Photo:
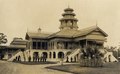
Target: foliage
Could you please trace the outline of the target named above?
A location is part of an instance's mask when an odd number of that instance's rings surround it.
[[[102,50],[103,49],[99,49],[95,47],[94,48],[92,47],[87,47],[86,49],[82,49],[81,51],[82,53],[80,63],[81,66],[94,67],[98,67],[103,65],[103,62],[102,57],[104,57],[104,52],[100,50]]]
[[[8,42],[7,41],[6,35],[5,35],[2,33],[0,33],[0,44],[4,44]]]
[[[85,48],[87,49],[82,49],[81,51],[82,53],[81,58],[83,59],[87,58],[88,59],[100,58],[104,56],[104,52],[103,54],[99,49],[90,47]]]

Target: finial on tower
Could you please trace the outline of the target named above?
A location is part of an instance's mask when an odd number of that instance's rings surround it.
[[[68,3],[68,8],[70,8],[69,4]]]

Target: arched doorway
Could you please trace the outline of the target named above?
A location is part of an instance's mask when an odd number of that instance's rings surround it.
[[[64,58],[64,53],[63,52],[59,52],[58,54],[58,58]]]
[[[47,52],[43,52],[42,55],[42,61],[45,62],[46,62],[46,61],[48,57],[48,56]]]
[[[33,55],[33,61],[37,61],[39,57],[39,53],[38,52],[34,52]]]
[[[53,58],[56,58],[56,54],[57,53],[53,52]]]

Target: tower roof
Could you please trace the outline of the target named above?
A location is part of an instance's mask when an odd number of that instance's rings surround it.
[[[73,17],[72,18],[66,17],[62,18],[61,17],[60,21],[67,20],[71,20],[78,21],[78,19]]]
[[[67,11],[75,11],[73,9],[68,7],[69,8],[64,9],[65,13]]]
[[[77,14],[73,13],[65,12],[67,13],[63,13],[62,16],[68,15],[72,15],[75,16]]]

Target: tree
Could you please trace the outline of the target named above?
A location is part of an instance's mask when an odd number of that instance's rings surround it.
[[[2,44],[8,43],[7,42],[6,35],[5,35],[2,33],[0,33],[0,45]],[[1,59],[5,56],[1,53],[3,52],[0,50],[0,59]],[[0,46],[0,47],[1,50],[3,48]]]
[[[87,48],[81,50],[82,53],[81,58],[81,65],[84,66],[102,66],[102,57],[104,57],[105,52],[102,52],[105,50],[101,49],[98,49],[96,46],[95,48],[91,47],[87,47]]]
[[[2,33],[0,33],[0,44],[4,44],[8,42],[7,41],[6,35],[5,35]]]

